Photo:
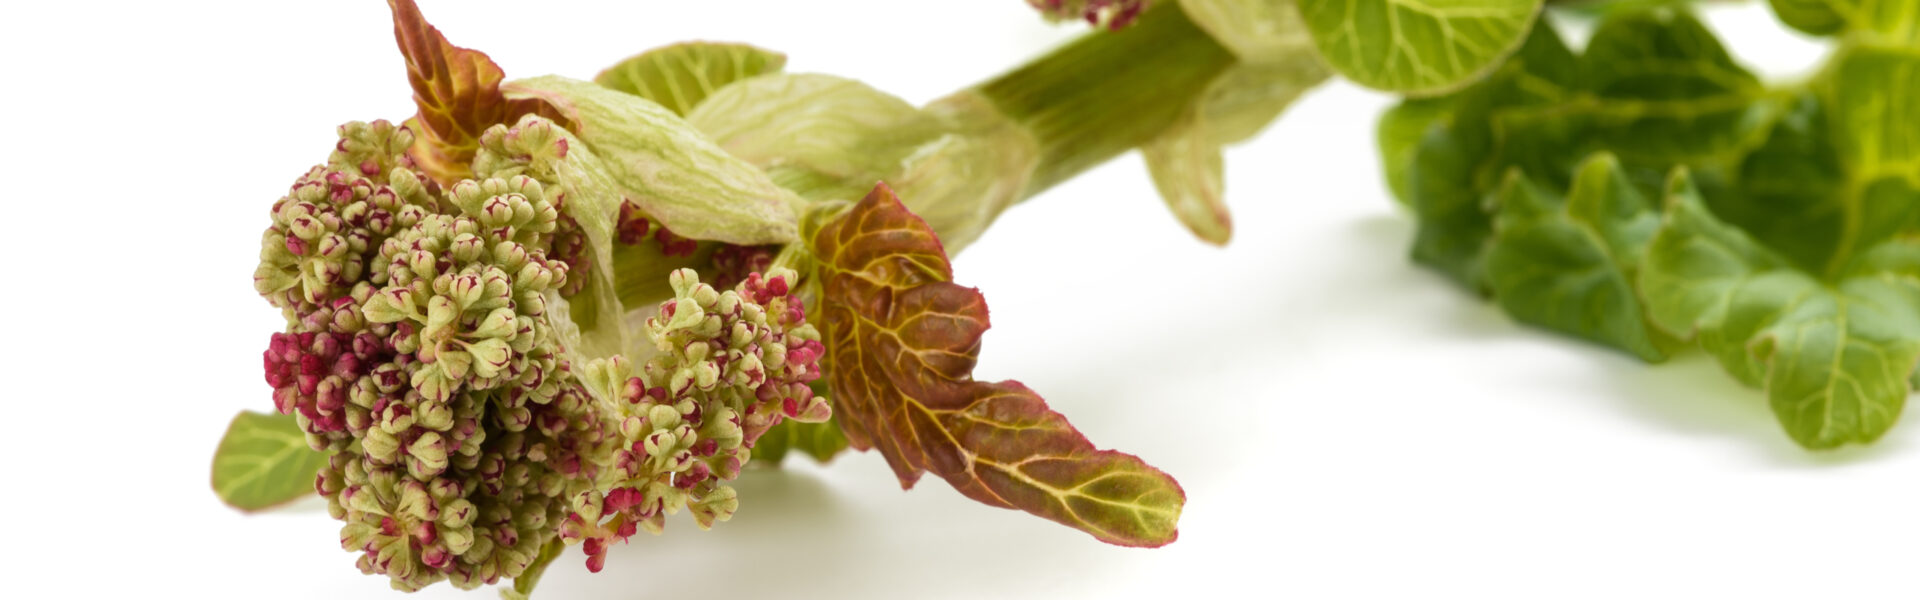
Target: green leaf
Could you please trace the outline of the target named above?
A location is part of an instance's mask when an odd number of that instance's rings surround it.
[[[603,71],[594,78],[595,82],[606,87],[649,99],[682,117],[717,90],[733,82],[766,73],[779,72],[784,66],[787,58],[783,54],[744,44],[707,42],[685,42],[651,50],[627,59]]]
[[[1842,50],[1821,88],[1826,101],[1833,106],[1835,145],[1839,150],[1841,162],[1860,179],[1885,176],[1920,177],[1920,48],[1856,45]],[[1920,3],[1913,9],[1920,12]]]
[[[1920,0],[1769,0],[1773,10],[1783,23],[1807,33],[1818,35],[1831,35],[1851,32],[1856,38],[1873,40],[1877,42],[1910,45],[1920,44]]]
[[[1848,27],[1847,19],[1835,11],[1829,0],[1770,0],[1769,3],[1775,14],[1784,24],[1804,32],[1815,35],[1830,35],[1838,33]]]
[[[1420,220],[1412,252],[1415,261],[1436,269],[1476,291],[1485,287],[1481,263],[1493,230],[1487,198],[1509,167],[1503,160],[1508,133],[1495,118],[1498,113],[1518,107],[1554,104],[1574,94],[1572,78],[1578,69],[1576,59],[1551,26],[1536,27],[1520,50],[1487,80],[1440,100],[1453,109],[1452,114],[1435,118],[1402,165],[1407,202]]]
[[[311,449],[294,416],[256,413],[248,411],[236,415],[217,448],[212,467],[212,487],[221,500],[234,508],[250,512],[271,508],[315,493],[315,476],[328,460],[329,454]]]
[[[1659,359],[1675,342],[1697,342],[1735,377],[1763,390],[1788,435],[1810,449],[1871,442],[1887,431],[1902,409],[1920,359],[1920,121],[1920,51],[1869,35],[1853,35],[1818,78],[1803,86],[1770,91],[1732,59],[1702,24],[1684,13],[1656,10],[1607,15],[1580,56],[1573,56],[1542,26],[1507,64],[1479,83],[1439,100],[1413,100],[1381,123],[1388,168],[1403,170],[1396,187],[1421,219],[1414,258],[1491,294],[1515,318]],[[1667,197],[1664,218],[1653,223],[1645,198]],[[1425,129],[1418,143],[1407,144],[1416,129]]]
[[[1321,54],[1333,68],[1357,83],[1378,89],[1421,95],[1449,92],[1486,74],[1525,40],[1543,3],[1538,0],[1300,0],[1299,6]]]
[[[1708,197],[1708,204],[1716,216],[1745,230],[1798,267],[1817,277],[1832,277],[1847,267],[1859,253],[1895,235],[1920,228],[1920,205],[1904,199],[1920,177],[1920,101],[1920,56],[1911,50],[1852,46],[1842,50],[1812,89],[1796,95],[1763,144],[1743,160],[1734,193]]]
[[[1909,391],[1908,383],[1920,354],[1920,271],[1887,267],[1920,265],[1920,243],[1893,239],[1870,252],[1874,258],[1834,281],[1821,281],[1797,269],[1738,229],[1719,221],[1709,212],[1689,179],[1681,172],[1671,184],[1664,226],[1652,242],[1640,279],[1653,321],[1676,335],[1693,336],[1733,374],[1748,384],[1762,386],[1776,415],[1792,438],[1807,448],[1820,449],[1876,441],[1897,420]]]
[[[1408,127],[1400,121],[1429,120],[1424,137],[1403,158],[1387,160],[1389,169],[1400,169],[1400,187],[1420,220],[1413,258],[1479,290],[1486,288],[1483,260],[1492,235],[1493,197],[1509,168],[1519,168],[1531,182],[1550,190],[1567,190],[1582,160],[1601,151],[1615,156],[1625,177],[1644,190],[1658,190],[1662,177],[1675,165],[1687,165],[1717,189],[1740,165],[1740,159],[1760,144],[1781,112],[1780,103],[1734,62],[1697,20],[1683,13],[1655,12],[1614,15],[1598,26],[1583,55],[1574,56],[1548,26],[1537,27],[1527,42],[1505,65],[1484,80],[1444,99],[1452,113],[1444,116],[1419,115],[1382,121],[1384,126]],[[1434,109],[1416,104],[1434,100],[1410,101],[1408,112]],[[1404,140],[1405,133],[1382,131],[1381,136]]]
[[[1452,97],[1409,99],[1383,113],[1376,129],[1376,139],[1389,189],[1403,205],[1409,203],[1412,195],[1407,172],[1421,141],[1435,124],[1441,121],[1454,110]]]
[[[1642,256],[1659,223],[1658,215],[1622,172],[1616,158],[1603,153],[1588,160],[1577,172],[1570,196],[1564,200],[1537,187],[1515,170],[1499,195],[1500,208],[1494,241],[1488,254],[1486,272],[1496,299],[1509,314],[1518,320],[1621,348],[1651,362],[1665,359],[1666,355],[1645,319],[1633,282]]]

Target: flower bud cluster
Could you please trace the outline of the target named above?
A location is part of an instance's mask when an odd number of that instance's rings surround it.
[[[670,275],[675,294],[645,326],[658,352],[635,373],[632,365],[621,357],[589,364],[584,378],[608,403],[627,446],[615,452],[611,489],[577,494],[561,534],[584,542],[590,570],[599,571],[607,544],[628,538],[642,528],[658,534],[665,516],[685,506],[702,529],[731,516],[738,503],[734,489],[721,483],[738,476],[756,439],[785,418],[818,422],[829,417],[829,407],[806,385],[820,376],[818,361],[824,352],[817,331],[805,321],[805,309],[795,291],[796,273],[778,268],[765,278],[756,273],[725,293],[700,282],[692,269],[681,269]]]
[[[819,376],[820,342],[793,290],[795,273],[747,274],[734,290],[720,293],[684,268],[671,277],[677,297],[646,325],[659,353],[637,369],[620,356],[588,364],[588,379],[575,372],[549,303],[565,292],[593,249],[552,190],[568,138],[544,119],[528,119],[518,128],[495,127],[485,132],[474,171],[482,177],[443,187],[414,175],[406,155],[413,134],[384,122],[347,124],[328,163],[309,171],[274,208],[255,278],[257,290],[287,316],[287,331],[271,335],[262,366],[277,409],[295,417],[314,449],[332,453],[314,485],[343,524],[340,541],[368,574],[385,574],[397,589],[414,590],[445,580],[465,589],[521,576],[547,551],[564,542],[583,542],[597,571],[608,542],[633,535],[641,526],[658,533],[665,514],[686,506],[703,528],[730,515],[738,504],[732,489],[718,483],[737,476],[755,439],[782,418],[825,420],[828,406],[805,385]],[[742,268],[765,268],[760,254],[733,258]]]
[[[550,184],[557,179],[556,166],[568,156],[570,145],[562,129],[548,119],[529,116],[513,127],[495,126],[482,133],[474,167],[475,173],[494,178],[508,178],[525,175]],[[552,233],[547,256],[565,263],[572,268],[572,273],[560,289],[561,296],[570,297],[584,287],[592,262],[589,258],[589,242],[580,224],[565,212],[565,193],[551,193],[550,201],[559,215]]]
[[[1091,24],[1116,30],[1127,26],[1149,5],[1151,0],[1029,0],[1030,4],[1055,19],[1083,19]]]
[[[432,182],[423,180],[411,170],[412,163],[402,151],[414,140],[410,131],[382,120],[369,123],[353,122],[339,127],[340,140],[326,164],[315,167],[295,182],[287,195],[273,205],[271,225],[263,233],[260,261],[254,276],[256,290],[286,312],[290,322],[319,304],[338,298],[365,276],[366,256],[389,236],[406,229],[437,209]]]
[[[611,462],[615,434],[572,377],[546,310],[548,296],[564,284],[569,266],[544,256],[559,216],[535,179],[518,177],[460,182],[448,190],[446,202],[457,214],[429,214],[412,227],[387,239],[370,265],[370,283],[379,286],[360,305],[366,322],[391,327],[385,343],[402,359],[381,364],[348,395],[349,405],[368,408],[375,426],[355,431],[359,452],[341,452],[321,475],[320,490],[334,500],[344,521],[342,544],[363,551],[362,570],[390,575],[397,586],[412,590],[445,578],[464,588],[520,575],[557,532],[553,526],[569,509],[563,499],[574,490],[591,487],[592,476]],[[479,517],[447,517],[446,508],[466,510],[470,504]]]
[[[344,125],[332,158],[297,181],[289,196],[276,203],[255,282],[261,293],[287,316],[288,330],[271,336],[263,367],[278,410],[295,415],[313,447],[333,453],[314,485],[342,522],[341,544],[359,553],[361,570],[388,575],[396,588],[413,590],[444,579],[467,588],[521,575],[558,535],[557,523],[572,511],[568,499],[612,466],[618,432],[573,376],[547,310],[548,298],[568,280],[570,265],[546,256],[558,236],[561,215],[538,181],[524,175],[463,181],[445,189],[414,176],[404,150],[413,142],[408,130],[380,122]]]

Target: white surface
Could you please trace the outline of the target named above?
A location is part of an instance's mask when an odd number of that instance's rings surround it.
[[[1236,240],[1224,251],[1193,242],[1158,203],[1137,156],[1121,159],[1015,209],[955,263],[959,282],[983,288],[995,318],[977,375],[1026,381],[1099,444],[1135,453],[1178,477],[1189,495],[1179,542],[1160,550],[1118,549],[1035,517],[973,505],[933,478],[903,494],[873,453],[742,478],[738,517],[707,533],[679,518],[666,535],[615,548],[606,572],[588,575],[576,550],[554,566],[541,587],[544,598],[1202,597],[1220,595],[1314,598],[1911,598],[1920,593],[1920,427],[1906,422],[1873,449],[1809,456],[1779,433],[1761,399],[1696,354],[1653,369],[1621,354],[1525,328],[1404,259],[1412,225],[1384,194],[1372,148],[1372,119],[1389,100],[1342,84],[1312,93],[1266,134],[1228,155]],[[211,451],[233,412],[271,406],[257,361],[279,318],[249,287],[266,207],[303,168],[323,158],[337,122],[412,113],[384,8],[372,0],[302,8],[273,3],[14,4],[2,9],[8,185],[6,374],[5,497],[7,597],[397,598],[335,546],[337,525],[316,508],[249,518],[222,508],[205,483]],[[990,75],[1079,30],[1041,26],[1018,0],[955,2],[551,2],[541,13],[515,13],[508,2],[432,1],[423,9],[456,43],[486,50],[514,77],[553,72],[583,77],[634,51],[681,39],[747,40],[790,53],[792,69],[855,76],[919,103]],[[1813,47],[1776,31],[1762,6],[1720,13],[1744,55],[1775,73],[1802,71],[1819,60]],[[437,586],[419,597],[490,598]]]

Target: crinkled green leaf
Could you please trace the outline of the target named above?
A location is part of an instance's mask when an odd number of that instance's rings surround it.
[[[1821,88],[1833,108],[1835,146],[1839,149],[1841,162],[1860,180],[1887,176],[1912,178],[1920,175],[1920,47],[1893,47],[1860,45],[1843,50]],[[1913,4],[1914,19],[1920,19],[1920,4]]]
[[[1379,89],[1420,95],[1446,92],[1477,79],[1499,65],[1502,58],[1522,44],[1543,4],[1540,0],[1299,0],[1299,5],[1322,57],[1343,75],[1360,84]]]
[[[1420,144],[1433,126],[1454,111],[1452,96],[1439,97],[1409,99],[1384,112],[1376,128],[1376,140],[1389,189],[1403,205],[1409,203],[1412,195],[1407,173]]]
[[[1895,235],[1920,227],[1920,205],[1902,199],[1920,175],[1920,120],[1920,60],[1912,50],[1855,46],[1841,52],[1813,89],[1796,95],[1763,144],[1745,158],[1732,193],[1707,197],[1715,216],[1743,229],[1796,266],[1816,276],[1831,277],[1847,267],[1859,253]]]
[[[1621,14],[1601,22],[1583,54],[1576,56],[1543,24],[1503,67],[1481,82],[1437,101],[1451,108],[1446,116],[1414,115],[1382,123],[1415,128],[1420,120],[1430,120],[1424,135],[1405,158],[1388,160],[1390,182],[1397,179],[1421,222],[1413,252],[1415,259],[1477,289],[1485,289],[1483,258],[1492,234],[1492,195],[1509,169],[1518,168],[1534,183],[1551,190],[1567,190],[1581,161],[1599,151],[1615,155],[1625,176],[1644,190],[1655,190],[1670,167],[1685,164],[1718,189],[1746,153],[1760,144],[1781,109],[1751,75],[1736,65],[1700,23],[1687,14],[1664,12]],[[1404,140],[1404,133],[1380,134]]]
[[[228,505],[249,512],[268,509],[315,493],[315,476],[328,460],[328,454],[312,449],[293,415],[267,414],[246,411],[235,416],[217,448],[212,467],[212,486],[217,495]]]
[[[1920,264],[1920,242],[1892,239],[1869,252],[1875,257],[1833,281],[1818,280],[1758,244],[1744,232],[1713,217],[1690,182],[1680,174],[1671,186],[1665,223],[1651,245],[1640,279],[1653,321],[1679,335],[1693,335],[1737,378],[1765,389],[1772,408],[1790,436],[1805,447],[1818,449],[1875,441],[1897,420],[1909,392],[1908,381],[1920,356],[1920,280],[1911,266]]]
[[[575,124],[569,130],[602,161],[619,196],[638,205],[641,211],[680,236],[743,245],[786,243],[797,239],[796,203],[799,199],[767,178],[758,168],[727,153],[672,112],[648,100],[587,82],[555,76],[545,76],[508,83],[508,89],[548,100]]]
[[[1920,0],[1769,0],[1772,8],[1781,21],[1794,28],[1814,35],[1830,35],[1851,32],[1862,38],[1872,39],[1878,42],[1911,45],[1920,44]]]
[[[954,284],[946,252],[931,227],[907,210],[883,183],[861,202],[823,222],[810,222],[809,244],[819,263],[817,275],[821,291],[819,327],[827,347],[825,370],[833,391],[835,417],[853,448],[880,450],[905,488],[930,470],[965,495],[988,505],[1023,510],[1082,530],[1112,544],[1156,547],[1173,541],[1185,494],[1171,477],[1131,455],[1097,448],[1034,392],[1015,381],[992,383],[973,380],[972,372],[988,322],[987,306],[979,291]]]
[[[1577,62],[1551,26],[1536,27],[1520,50],[1485,81],[1440,100],[1453,108],[1451,115],[1434,119],[1402,165],[1407,202],[1420,220],[1411,256],[1418,262],[1433,268],[1476,290],[1484,286],[1481,263],[1492,231],[1487,195],[1493,191],[1508,168],[1502,148],[1509,133],[1495,118],[1499,111],[1519,107],[1551,104],[1572,96]]]
[[[1771,91],[1733,61],[1702,25],[1683,13],[1659,10],[1607,15],[1580,56],[1571,55],[1540,26],[1524,48],[1488,79],[1440,100],[1412,104],[1383,121],[1382,144],[1390,168],[1405,169],[1397,186],[1421,219],[1415,258],[1491,293],[1506,311],[1523,321],[1601,341],[1655,360],[1679,340],[1698,342],[1739,380],[1762,388],[1789,436],[1810,449],[1871,442],[1893,425],[1909,392],[1920,351],[1920,82],[1920,53],[1907,46],[1883,46],[1884,37],[1853,36],[1815,82]],[[1667,197],[1664,218],[1653,224],[1643,196]],[[1617,157],[1607,163],[1575,161],[1597,153]],[[1413,129],[1426,130],[1410,151],[1405,141]]]
[[[595,77],[595,82],[607,87],[649,99],[683,117],[715,91],[733,82],[762,74],[781,71],[787,59],[783,54],[745,44],[709,42],[685,42],[651,50],[627,59],[603,71]]]
[[[1642,256],[1659,223],[1657,213],[1621,171],[1617,159],[1603,153],[1588,160],[1578,171],[1567,199],[1531,184],[1519,171],[1513,171],[1497,197],[1500,206],[1494,239],[1486,261],[1487,278],[1498,303],[1518,320],[1621,348],[1651,362],[1666,357],[1656,332],[1648,325],[1633,282]]]

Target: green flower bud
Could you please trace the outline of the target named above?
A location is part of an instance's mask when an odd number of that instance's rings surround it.
[[[371,429],[361,441],[361,446],[368,457],[385,462],[392,462],[398,455],[400,444],[398,439],[383,429]]]
[[[698,502],[689,504],[689,508],[698,526],[703,530],[708,529],[717,521],[724,521],[729,520],[738,507],[737,493],[731,486],[719,486],[703,497]]]
[[[361,308],[363,315],[370,321],[377,323],[393,323],[412,318],[417,312],[414,308],[411,290],[404,288],[395,288],[370,296]]]
[[[428,520],[434,509],[434,503],[428,494],[426,486],[417,480],[408,480],[401,484],[400,497],[397,507],[397,514],[403,514],[417,520]]]
[[[500,374],[510,361],[513,354],[511,349],[506,341],[498,338],[490,338],[468,345],[466,355],[471,357],[473,370],[476,375],[483,378],[491,378]]]
[[[443,440],[439,433],[430,431],[417,438],[408,448],[409,461],[408,466],[411,475],[418,479],[430,478],[444,472],[448,465],[448,454]]]
[[[711,390],[717,384],[720,373],[719,369],[711,360],[693,363],[692,369],[695,385],[702,390]]]
[[[421,403],[415,411],[413,416],[419,426],[428,429],[438,431],[446,431],[452,426],[454,419],[453,411],[445,402],[433,401],[427,401]]]
[[[657,431],[667,430],[680,424],[681,420],[681,413],[670,406],[656,404],[648,408],[647,419],[652,428]]]

